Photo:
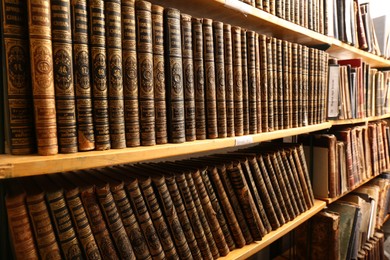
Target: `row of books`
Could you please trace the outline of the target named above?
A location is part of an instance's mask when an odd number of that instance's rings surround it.
[[[329,71],[328,118],[335,119],[349,119],[383,115],[390,112],[390,91],[389,87],[390,77],[390,71],[386,70],[381,70],[370,68],[370,65],[357,58],[358,59],[340,60],[330,60]]]
[[[304,142],[306,155],[309,164],[313,163],[313,188],[315,196],[319,198],[333,198],[353,189],[362,182],[377,175],[390,168],[389,146],[390,134],[389,126],[386,121],[379,121],[377,122],[372,122],[367,125],[362,125],[351,127],[344,127],[332,129],[331,133],[302,135],[299,140]]]
[[[352,193],[348,194],[337,201],[329,205],[327,208],[316,215],[303,225],[297,228],[296,232],[297,238],[297,259],[307,259],[308,254],[315,256],[319,259],[384,259],[384,249],[383,245],[384,239],[384,234],[379,230],[383,223],[383,213],[388,214],[390,192],[389,188],[390,182],[388,173],[384,173],[368,183],[358,188]],[[310,243],[306,238],[311,237]],[[377,222],[380,218],[382,222]]]
[[[162,258],[177,259],[212,259],[226,255],[232,250],[262,239],[264,235],[290,221],[313,206],[314,200],[302,145],[286,144],[276,149],[272,143],[223,154],[172,162],[135,164],[115,166],[104,168],[4,180],[6,213],[8,221],[9,238],[1,241],[1,248],[12,249],[12,255],[16,259],[56,257],[66,259],[81,257],[97,259],[104,258],[143,259]],[[4,246],[9,240],[12,245]]]
[[[45,155],[93,150],[102,150],[188,141],[246,135],[319,123],[325,120],[328,54],[319,50],[281,40],[209,19],[192,17],[172,8],[164,8],[145,1],[96,0],[87,4],[87,0],[71,1],[59,0],[45,1],[36,13],[34,2],[3,0],[3,8],[6,72],[6,98],[10,152],[14,154],[32,154],[37,146],[38,154]],[[42,19],[47,23],[33,23]],[[31,18],[27,28],[27,17]]]

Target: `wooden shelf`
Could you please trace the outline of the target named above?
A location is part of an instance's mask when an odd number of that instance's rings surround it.
[[[350,119],[331,120],[330,121],[332,125],[347,125],[352,124],[367,123],[373,121],[389,118],[390,118],[390,114],[385,114],[385,115],[369,117],[364,118]]]
[[[29,155],[25,156],[0,155],[0,178],[9,178],[34,175],[76,170],[107,166],[126,163],[131,163],[177,156],[213,151],[225,148],[233,147],[266,141],[326,129],[331,127],[329,121],[321,124],[257,134],[240,137],[201,140],[192,142],[187,142],[180,144],[168,144],[152,146],[145,146],[133,148],[128,148],[115,150],[82,152],[71,154],[61,154],[50,156]]]
[[[261,241],[257,241],[251,244],[247,245],[242,248],[234,250],[224,257],[218,258],[219,259],[246,259],[250,256],[258,252],[269,245],[275,241],[288,233],[309,219],[320,211],[325,208],[326,204],[324,201],[316,200],[314,206],[310,209],[297,217],[293,220],[285,224],[281,227],[271,232],[265,236],[263,238]]]
[[[387,214],[383,221],[383,224],[387,222],[390,218],[390,214]]]

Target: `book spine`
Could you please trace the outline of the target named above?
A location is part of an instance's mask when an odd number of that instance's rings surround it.
[[[292,78],[293,80],[292,71],[292,58],[293,60],[292,51],[292,43],[290,42],[288,42],[287,48],[288,66],[288,76],[289,92],[288,91],[289,98],[288,96],[290,111],[288,119],[288,128],[291,128],[293,123],[292,120],[292,115],[293,97],[292,99],[293,93],[293,83]]]
[[[242,68],[242,59],[241,36],[241,28],[236,26],[232,26],[232,42],[233,64],[233,82],[234,104],[234,120],[235,136],[242,136],[244,133],[244,125],[243,104],[243,90],[242,73],[243,75]]]
[[[256,113],[257,121],[257,133],[261,133],[262,129],[262,105],[261,100],[262,102],[261,88],[261,84],[262,78],[261,80],[260,61],[260,47],[259,42],[260,36],[256,32],[255,37],[255,63],[256,83],[256,103],[257,115]]]
[[[309,64],[308,65],[308,112],[308,124],[310,125],[314,124],[315,106],[315,81],[314,77],[315,65],[314,65],[316,57],[315,52],[315,50],[309,47],[308,52],[309,56],[308,57]]]
[[[168,142],[167,129],[166,106],[165,74],[164,61],[164,45],[163,22],[163,7],[156,5],[152,5],[152,29],[153,51],[153,64],[154,86],[154,97],[155,119],[156,143],[159,144],[164,144]]]
[[[284,123],[286,115],[285,111],[284,110],[284,95],[283,90],[284,92],[283,85],[283,54],[282,49],[283,41],[278,39],[276,43],[277,66],[277,89],[278,95],[276,99],[277,100],[277,104],[278,122],[277,121],[278,129],[280,130],[285,128]]]
[[[272,62],[272,74],[273,100],[273,115],[274,119],[273,125],[274,129],[272,130],[279,130],[279,112],[278,101],[279,97],[278,78],[278,70],[277,65],[278,67],[277,61],[278,63],[277,43],[278,39],[274,38],[271,38],[271,48],[272,54],[271,52]]]
[[[196,130],[195,107],[195,91],[194,72],[193,49],[192,29],[191,16],[185,14],[181,14],[181,24],[182,46],[183,78],[184,89],[185,121],[185,129],[186,141],[192,141],[196,140]]]
[[[135,6],[134,4],[135,0],[122,0],[121,10],[122,32],[122,54],[124,71],[123,72],[124,109],[125,125],[125,130],[126,146],[129,147],[140,146],[139,108],[138,103],[138,69],[137,65],[136,38]]]
[[[224,47],[223,22],[214,21],[213,24],[214,49],[215,63],[215,69],[216,91],[217,113],[217,120],[218,138],[227,138],[227,126],[226,95],[225,80]]]
[[[248,81],[248,55],[246,31],[245,29],[241,28],[241,53],[242,63],[241,61],[242,67],[242,91],[243,113],[243,126],[244,130],[243,134],[248,136],[249,132],[249,102]]]
[[[299,95],[298,66],[299,61],[298,50],[298,44],[293,43],[292,46],[292,94],[293,92],[292,99],[293,97],[292,104],[292,127],[295,128],[299,126],[299,112],[301,109],[301,107],[299,107],[299,101],[298,101],[300,97]]]
[[[267,90],[268,110],[268,128],[267,132],[275,130],[274,129],[274,75],[273,66],[274,68],[273,59],[272,44],[273,38],[269,37],[267,37],[265,42],[266,46],[266,55],[265,57],[267,61],[267,68],[266,66],[267,74],[267,84],[268,92]]]
[[[70,8],[70,2],[63,0],[52,0],[51,3],[52,38],[53,56],[53,72],[56,102],[57,129],[59,148],[59,153],[73,153],[78,151],[77,139],[76,116],[76,111],[75,94],[73,72],[73,61],[72,44]]]
[[[142,1],[136,1],[135,6],[136,15],[137,51],[138,69],[139,97],[140,133],[141,145],[156,145],[155,121],[154,94],[153,63],[153,48],[152,25],[152,13],[151,15],[152,6],[150,2]]]
[[[28,0],[29,24],[29,36],[31,67],[31,74],[34,105],[34,115],[36,136],[39,155],[52,155],[58,153],[58,149],[56,117],[55,94],[53,67],[52,40],[51,37],[50,0],[43,1],[33,0]]]
[[[260,60],[260,76],[261,80],[260,84],[261,102],[261,118],[262,132],[268,132],[268,79],[267,66],[268,68],[267,61],[267,53],[266,36],[264,35],[259,35]]]
[[[93,109],[94,113],[95,149],[98,150],[107,150],[111,147],[110,143],[109,126],[108,103],[107,76],[106,42],[105,35],[105,26],[104,3],[102,0],[93,0],[88,3],[89,7],[90,50],[91,60],[92,74]]]
[[[314,206],[314,196],[310,178],[308,169],[305,158],[303,147],[302,145],[299,145],[296,149],[294,153],[294,158],[297,165],[299,161],[300,167],[301,165],[302,170],[301,172],[303,173],[304,179],[307,186],[307,190],[309,194],[311,204],[310,202],[311,207],[313,204]]]
[[[289,65],[288,46],[288,42],[284,41],[282,42],[283,56],[283,62],[282,60],[283,66],[283,110],[284,114],[283,121],[283,125],[286,129],[289,127],[289,123],[290,115],[291,114],[294,107],[290,107],[290,99],[289,101],[290,95],[289,96],[290,91],[290,87],[292,87],[289,83]],[[295,99],[299,97],[294,96],[294,100]],[[294,125],[294,117],[292,120]],[[294,106],[294,102],[293,100],[293,104]],[[293,83],[294,85],[294,80]]]
[[[8,108],[8,114],[6,118],[9,124],[10,148],[10,152],[15,155],[30,154],[34,152],[35,148],[35,135],[34,131],[33,102],[31,81],[30,60],[28,40],[27,13],[27,1],[18,1],[2,0],[3,34],[4,52],[5,66],[4,70],[5,74],[4,79],[5,81],[6,101]]]
[[[304,111],[303,107],[304,101],[304,93],[303,72],[303,64],[302,66],[303,60],[303,46],[298,44],[297,46],[298,48],[297,53],[298,57],[297,64],[297,80],[296,84],[298,84],[298,107],[300,108],[298,111],[298,126],[300,127],[304,125]],[[293,75],[294,77],[294,73],[293,71]]]
[[[256,134],[258,130],[257,117],[258,112],[257,111],[257,88],[256,65],[256,44],[255,46],[256,34],[252,31],[248,31],[247,34],[248,70],[248,96],[249,110],[248,108],[249,116],[249,134]]]
[[[168,137],[170,142],[175,143],[180,143],[185,142],[184,104],[183,74],[182,61],[181,32],[180,31],[180,12],[175,9],[166,8],[164,11],[164,35],[168,38],[165,42],[166,62],[167,97],[168,117]]]
[[[302,60],[303,58],[302,65],[302,71],[303,93],[303,104],[302,108],[303,112],[303,118],[302,123],[303,121],[303,126],[309,125],[309,48],[305,46],[303,46],[302,53]]]
[[[74,86],[76,102],[77,133],[78,151],[87,151],[95,149],[95,141],[93,125],[92,88],[91,90],[90,72],[90,53],[88,45],[88,27],[87,4],[86,0],[71,1],[73,45],[73,54]]]
[[[230,137],[235,136],[234,117],[234,98],[233,75],[233,58],[232,39],[232,35],[231,26],[228,24],[224,24],[223,27],[224,52],[225,79],[226,109],[226,122],[227,136]]]

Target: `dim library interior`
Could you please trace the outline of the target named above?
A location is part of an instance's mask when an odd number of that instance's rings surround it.
[[[1,0],[1,12],[0,153],[0,259],[301,259],[390,259],[390,150],[390,4],[380,0],[111,0]]]

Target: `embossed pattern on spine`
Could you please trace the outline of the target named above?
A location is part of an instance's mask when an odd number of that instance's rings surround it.
[[[241,36],[241,28],[236,26],[232,26],[232,41],[233,63],[233,81],[234,103],[234,120],[235,136],[242,136],[244,133],[244,127],[243,102],[243,98],[242,63],[242,59]]]
[[[225,96],[226,104],[226,124],[227,136],[230,137],[235,136],[234,117],[234,99],[233,76],[233,62],[232,37],[231,26],[228,24],[224,24],[223,27],[224,52],[225,79],[225,86],[226,98]]]

